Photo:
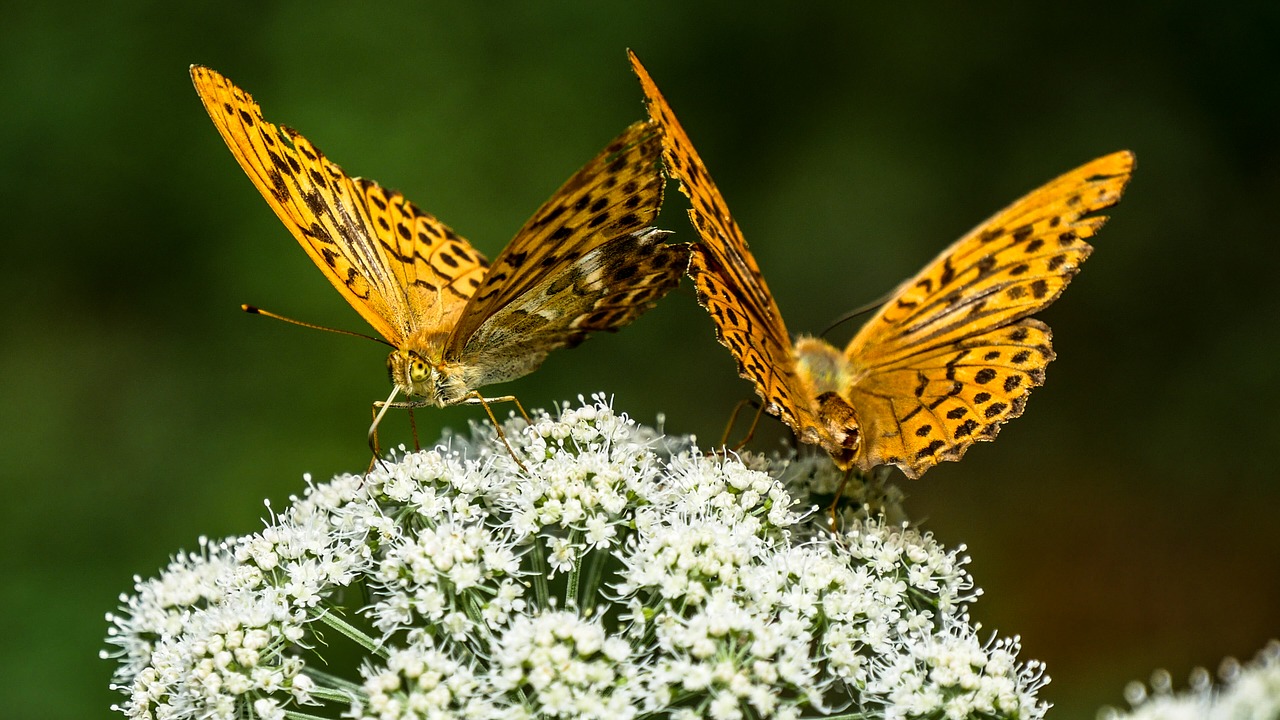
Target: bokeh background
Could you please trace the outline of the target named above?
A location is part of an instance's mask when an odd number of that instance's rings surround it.
[[[775,4],[667,0],[643,3],[314,3],[6,3],[0,28],[0,162],[5,298],[0,314],[0,521],[5,628],[0,657],[7,717],[107,717],[111,664],[98,659],[105,621],[134,572],[149,575],[198,537],[254,532],[268,497],[278,506],[303,487],[301,476],[363,470],[370,400],[385,397],[384,347],[242,315],[244,301],[321,324],[367,331],[309,262],[234,163],[189,86],[188,63],[210,64],[256,95],[270,119],[299,128],[345,168],[404,191],[492,256],[561,182],[643,109],[623,49],[636,48],[684,122],[743,226],[793,331],[818,332],[840,313],[882,295],[978,221],[1054,175],[1120,147],[1137,152],[1138,173],[1080,278],[1042,317],[1053,325],[1059,355],[1023,417],[964,458],[906,484],[912,508],[946,544],[967,543],[984,596],[973,611],[986,628],[1023,636],[1024,656],[1048,663],[1053,716],[1089,718],[1104,703],[1122,704],[1123,684],[1165,666],[1177,677],[1228,655],[1247,657],[1280,632],[1280,413],[1280,292],[1280,6],[1256,2],[1227,9],[1200,3],[1002,3],[981,8],[914,5],[904,10],[850,3]],[[733,403],[749,394],[686,286],[629,329],[553,355],[538,373],[500,388],[536,407],[602,390],[632,416],[716,440]],[[476,407],[419,412],[424,438],[483,417]],[[689,239],[682,198],[673,192],[662,223]],[[384,423],[392,441],[408,438],[403,415]],[[770,449],[783,434],[773,423],[756,446]]]

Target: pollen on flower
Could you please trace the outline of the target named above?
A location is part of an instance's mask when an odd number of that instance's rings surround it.
[[[1046,709],[1034,696],[1045,680],[1038,665],[1018,663],[1016,640],[978,641],[965,613],[978,594],[960,556],[906,522],[897,490],[882,477],[857,478],[845,488],[840,537],[831,534],[814,506],[844,478],[826,458],[705,455],[691,438],[667,437],[618,413],[598,395],[591,401],[508,421],[504,428],[519,466],[490,427],[477,425],[422,452],[397,452],[368,473],[312,483],[254,534],[201,544],[197,552],[181,554],[153,580],[139,580],[109,620],[107,657],[118,662],[113,684],[126,698],[115,709],[132,718],[208,718],[332,716],[355,718],[801,718],[855,712],[866,718],[983,716],[1038,719]],[[366,649],[364,660],[347,668],[325,656],[330,646],[347,639]]]

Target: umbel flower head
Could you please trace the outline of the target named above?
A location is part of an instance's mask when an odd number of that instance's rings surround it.
[[[518,467],[491,429],[473,426],[469,437],[447,436],[432,450],[398,454],[365,475],[344,475],[308,488],[255,534],[200,544],[198,551],[178,555],[155,579],[139,580],[110,621],[107,656],[118,662],[113,685],[126,697],[115,709],[131,718],[531,718],[714,718],[1040,718],[1048,707],[1035,696],[1047,679],[1038,663],[1019,663],[1017,639],[981,639],[966,610],[978,595],[961,556],[903,521],[897,489],[871,480],[847,491],[840,534],[827,530],[827,513],[795,499],[833,488],[840,478],[825,456],[804,459],[702,454],[689,437],[667,437],[616,412],[599,396],[589,403],[506,423],[505,430],[528,472]],[[360,660],[349,662],[335,650],[349,639],[362,648]]]
[[[1242,665],[1234,659],[1225,660],[1219,667],[1219,683],[1215,684],[1207,670],[1198,667],[1191,675],[1190,689],[1175,694],[1171,676],[1164,670],[1154,672],[1149,687],[1138,682],[1131,683],[1124,694],[1133,708],[1126,714],[1110,707],[1098,715],[1103,720],[1280,720],[1280,641],[1273,640],[1249,663]]]

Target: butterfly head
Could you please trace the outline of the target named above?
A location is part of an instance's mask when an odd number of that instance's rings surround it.
[[[425,399],[427,403],[441,407],[457,403],[469,394],[471,390],[457,372],[449,372],[449,368],[440,363],[433,362],[415,350],[400,347],[389,354],[387,364],[390,381],[408,395]]]

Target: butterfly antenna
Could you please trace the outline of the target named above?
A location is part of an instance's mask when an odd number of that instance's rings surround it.
[[[332,328],[301,321],[284,316],[247,304],[242,304],[241,308],[245,313],[260,315],[302,327],[362,338],[384,344],[394,348],[393,344],[384,339],[357,332]]]
[[[840,316],[829,324],[819,335],[824,337],[838,326],[861,315],[865,314],[874,310],[886,303],[898,293],[901,288],[895,288],[895,289],[870,302],[851,310]]]

